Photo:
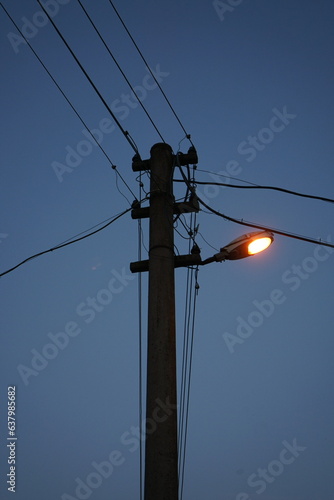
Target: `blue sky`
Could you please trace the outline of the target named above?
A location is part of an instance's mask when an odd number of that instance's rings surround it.
[[[333,455],[333,288],[334,250],[277,235],[268,252],[253,258],[200,268],[183,498],[195,500],[309,500],[330,498]],[[31,261],[1,278],[2,305],[1,326],[1,498],[11,498],[4,477],[9,471],[6,422],[7,386],[17,386],[17,499],[45,499],[92,498],[139,499],[139,449],[125,440],[138,425],[138,278],[129,272],[129,263],[138,259],[138,226],[128,213],[103,231],[87,239]],[[200,169],[220,174],[222,182],[252,182],[333,198],[333,107],[334,7],[328,0],[283,2],[249,0],[224,2],[131,0],[114,2],[195,144],[199,156],[197,181],[218,180]],[[129,208],[129,204],[117,188],[114,171],[99,148],[88,141],[85,128],[27,45],[18,39],[15,28],[1,8],[2,111],[1,218],[0,234],[1,272],[36,253],[52,247]],[[75,108],[96,137],[133,191],[138,194],[137,174],[131,170],[133,151],[48,21],[44,19],[37,1],[2,2]],[[48,3],[55,22],[123,126],[133,137],[143,158],[148,158],[151,146],[161,141],[75,0],[55,0]],[[199,195],[212,207],[227,215],[334,243],[332,207],[329,203],[274,192],[198,186]],[[83,2],[120,65],[138,92],[166,142],[176,151],[185,135],[139,57],[107,0]],[[197,240],[204,260],[218,249],[246,232],[246,228],[202,211],[198,214],[199,233]],[[181,362],[186,269],[176,270],[178,366]],[[112,466],[106,479],[96,475],[97,465],[107,461]],[[147,276],[143,276],[143,328],[145,333]],[[188,243],[176,234],[178,252],[188,252]],[[119,179],[118,187],[132,203],[133,196]],[[143,220],[144,244],[148,247],[148,224]],[[174,189],[180,198],[185,190],[178,184]],[[87,487],[88,478],[97,481],[98,487]],[[184,139],[180,147],[186,153],[189,143]]]

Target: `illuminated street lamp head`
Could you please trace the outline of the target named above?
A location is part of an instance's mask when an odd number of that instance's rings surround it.
[[[212,262],[221,262],[227,260],[235,260],[251,256],[263,251],[274,241],[274,236],[272,232],[268,231],[258,231],[256,232],[248,233],[234,240],[224,247],[220,249],[220,252],[205,260],[200,264],[205,265]]]
[[[234,240],[223,248],[221,248],[220,253],[215,256],[218,261],[227,260],[235,260],[251,256],[263,251],[272,243],[274,239],[274,235],[269,231],[256,232],[248,233]]]

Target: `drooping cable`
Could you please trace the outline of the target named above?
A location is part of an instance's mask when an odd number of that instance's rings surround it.
[[[136,49],[142,60],[146,66],[151,75],[158,87],[170,109],[175,117],[190,143],[194,146],[191,140],[191,136],[187,132],[176,112],[165,93],[156,77],[151,69],[142,52],[139,48],[137,44],[119,13],[114,4],[112,0],[108,0],[114,10],[121,23]]]
[[[130,187],[121,174],[117,168],[116,164],[115,166],[114,164],[112,167],[115,172],[116,178],[116,180],[118,176],[131,193],[134,198],[135,202],[137,200],[136,196]],[[130,204],[131,204],[124,194],[120,192],[120,190],[118,189],[121,195],[122,194],[125,197]]]
[[[206,239],[201,232],[198,232],[198,235],[201,236],[201,237],[207,245],[217,252],[219,252],[219,249],[210,244]]]
[[[314,238],[307,237],[289,232],[269,227],[251,222],[245,221],[242,219],[240,220],[223,214],[216,210],[211,207],[202,200],[196,193],[194,187],[190,185],[184,172],[183,171],[182,167],[178,164],[181,174],[185,183],[188,184],[189,188],[197,197],[200,203],[205,207],[212,213],[224,219],[235,223],[241,225],[248,227],[252,227],[256,229],[264,230],[287,237],[315,244],[329,247],[334,249],[334,245],[324,241],[321,239],[318,240]]]
[[[104,105],[122,133],[136,154],[138,153],[138,149],[135,144],[128,132],[123,128],[121,124],[100,92],[87,72],[62,34],[47,11],[45,7],[40,0],[36,0],[48,18],[58,35],[61,39],[69,51],[83,73]]]
[[[115,172],[115,180],[116,188],[121,195],[122,196],[124,197],[130,206],[132,205],[128,198],[127,197],[121,190],[119,187],[118,182],[118,177],[116,169]]]
[[[186,239],[195,243],[195,240],[194,233],[191,227],[190,226],[188,227],[186,223],[182,220],[181,215],[180,217],[178,220],[187,232],[188,236],[187,237],[183,236],[179,231],[178,233],[182,238]],[[180,214],[182,215],[184,214]]]
[[[4,276],[4,275],[8,274],[29,261],[48,253],[65,247],[80,241],[94,235],[103,230],[109,226],[114,222],[127,213],[132,209],[130,207],[122,212],[115,216],[110,221],[100,228],[90,233],[80,237],[73,240],[67,240],[63,243],[55,246],[47,250],[42,251],[35,254],[25,259],[11,268],[1,273],[0,272],[0,277]]]
[[[134,95],[136,96],[139,103],[146,115],[156,131],[163,142],[165,142],[163,137],[160,132],[147,110],[143,104],[134,88],[111,51],[95,24],[80,0],[77,0],[82,9],[105,47],[111,57],[127,83]]]
[[[219,249],[218,249],[209,243],[207,240],[199,230],[199,224],[195,229],[196,235],[198,235],[203,239],[206,244],[217,252],[219,252]],[[187,231],[189,235],[189,233],[190,228],[187,226],[186,222],[182,220],[182,216],[178,219],[179,221]],[[191,238],[195,244],[195,236],[188,235],[190,236],[187,239]],[[185,220],[185,216],[183,213],[182,215],[184,218]],[[184,238],[185,238],[182,234],[181,236]],[[210,213],[210,215],[214,215],[212,214]],[[196,183],[197,185],[197,180]]]
[[[179,236],[184,239],[188,241],[189,239],[189,237],[184,236],[176,227],[175,225],[174,229]]]
[[[254,189],[275,190],[281,192],[286,193],[297,196],[302,197],[319,200],[326,202],[334,203],[334,199],[324,197],[320,196],[305,194],[291,190],[283,188],[272,186],[266,186],[253,184],[248,186],[238,185],[226,183],[214,182],[200,181],[196,181],[196,184],[201,185],[212,185],[228,187],[232,188],[245,189]],[[180,179],[175,179],[174,182],[184,182],[184,180]]]

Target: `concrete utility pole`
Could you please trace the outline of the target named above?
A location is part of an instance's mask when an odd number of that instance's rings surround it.
[[[178,500],[177,410],[176,351],[175,328],[175,299],[174,268],[198,264],[201,260],[199,255],[174,257],[174,241],[173,214],[182,211],[198,211],[198,207],[190,203],[179,206],[174,203],[173,188],[173,172],[175,163],[171,147],[163,142],[152,146],[150,160],[133,162],[133,171],[150,169],[150,208],[134,208],[132,218],[150,217],[149,260],[130,264],[131,272],[149,271],[148,314],[148,336],[146,426],[145,471],[145,500]],[[190,154],[181,156],[180,164],[197,163],[197,156],[195,151]]]
[[[178,496],[177,424],[176,370],[175,323],[174,258],[173,211],[173,188],[172,184],[173,166],[173,159],[171,147],[163,143],[153,146],[151,152],[150,219],[149,268],[149,278],[148,347],[146,418],[156,421],[157,428],[151,434],[147,425],[146,449],[145,458],[145,500],[176,500]],[[172,410],[170,415],[161,415],[161,408],[159,414],[158,400],[170,405]]]

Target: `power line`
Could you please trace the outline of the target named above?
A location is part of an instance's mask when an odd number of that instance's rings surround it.
[[[125,194],[120,190],[118,183],[118,173],[116,169],[115,172],[115,180],[116,188],[121,195],[122,196],[124,197],[130,206],[132,206],[131,202],[129,200]]]
[[[110,165],[115,171],[117,175],[122,181],[131,193],[136,201],[136,197],[133,192],[120,173],[117,169],[116,165],[112,161],[109,156],[91,131],[88,126],[72,103],[55,79],[42,60],[32,46],[27,38],[26,38],[2,3],[0,4],[6,14],[29,47],[50,78],[76,115],[94,141],[106,158]],[[119,191],[118,187],[116,181],[116,186]]]
[[[124,78],[129,86],[131,90],[137,98],[138,101],[143,110],[156,131],[163,142],[165,142],[163,137],[152,119],[146,108],[142,102],[139,98],[137,93],[116,59],[98,29],[80,0],[78,2],[94,29],[97,34],[111,57]]]
[[[257,184],[250,182],[236,177],[230,176],[232,175],[226,174],[224,175],[213,171],[202,169],[201,169],[197,167],[197,171],[200,172],[211,174],[221,177],[227,177],[230,179],[238,181],[243,182],[250,185],[257,185]]]
[[[142,52],[139,48],[133,37],[113,3],[112,0],[108,0],[114,10],[121,23],[136,49],[151,75],[158,87],[166,101],[174,116],[175,117],[190,143],[194,146],[193,142],[191,140],[191,136],[187,132],[176,112],[169,100],[167,96],[161,86],[151,69]]]
[[[178,451],[179,449],[179,488],[180,500],[183,498],[184,475],[186,458],[186,449],[188,425],[190,395],[191,375],[194,337],[197,293],[199,287],[197,282],[198,268],[188,267],[187,274],[186,297],[184,327],[184,332],[182,364],[181,389],[180,402],[179,433]],[[192,241],[196,245],[194,236],[197,234],[196,214],[192,213],[189,229],[189,246],[188,251],[191,252]]]
[[[118,176],[119,177],[131,193],[134,198],[135,201],[138,199],[123,177],[118,170],[116,166],[117,165],[113,165],[112,167],[115,172],[116,176],[116,180]],[[121,194],[124,196],[126,196],[122,194],[119,189],[118,189]],[[126,197],[124,198],[128,199]],[[127,200],[128,202],[130,201],[128,200]],[[116,187],[118,188],[118,186]]]
[[[25,259],[11,268],[1,273],[0,276],[1,277],[8,274],[29,261],[41,256],[47,253],[60,249],[75,243],[91,236],[101,231],[112,224],[114,222],[127,213],[132,209],[128,208],[114,217],[110,221],[100,228],[88,234],[75,239],[70,241],[67,241],[63,243],[51,248],[47,250],[42,251],[31,256]]]
[[[198,233],[207,245],[217,252],[219,252],[219,249],[218,249],[210,244],[205,238],[201,232],[198,232]]]
[[[191,240],[195,241],[191,227],[188,226],[181,218],[182,213],[180,216],[175,222],[174,220],[174,227],[175,231],[179,234],[179,236],[188,241]],[[179,221],[187,233],[187,236],[185,236],[177,229],[178,225],[178,223]]]
[[[238,185],[226,183],[214,182],[196,181],[196,184],[201,185],[209,185],[224,186],[232,188],[245,189],[257,189],[274,190],[290,194],[301,197],[315,199],[327,202],[334,203],[334,199],[313,195],[305,194],[283,188],[271,186],[267,186],[259,185],[254,184],[249,186]],[[175,182],[184,182],[184,180],[180,179],[174,179]]]
[[[114,165],[113,163],[105,151],[95,137],[91,132],[85,122],[82,118],[79,113],[71,102],[66,95],[48,69],[34,49],[27,38],[23,34],[19,28],[2,3],[0,3],[1,6],[17,30],[28,45],[31,50],[40,63],[51,79],[63,96],[81,122],[90,134],[93,139],[97,145],[101,150],[108,160],[112,167]]]
[[[183,448],[183,452],[182,469],[180,481],[180,500],[182,500],[183,496],[184,480],[185,472],[186,454],[188,431],[189,412],[190,400],[191,378],[192,372],[193,352],[195,328],[196,308],[197,299],[199,286],[197,281],[198,271],[198,267],[194,270],[195,274],[195,291],[193,295],[192,312],[189,318],[190,323],[189,324],[190,335],[189,360],[188,378],[187,385],[187,390],[185,410],[184,438]]]
[[[178,438],[179,440],[178,444],[179,464],[179,485],[181,490],[182,481],[184,442],[185,420],[186,411],[185,406],[187,399],[187,387],[188,373],[189,351],[189,330],[191,310],[194,272],[192,268],[188,268],[187,271],[186,294],[185,302],[184,323],[184,337],[183,341],[181,387],[179,421]]]
[[[139,377],[138,385],[139,391],[138,406],[139,428],[141,434],[143,423],[142,425],[143,417],[143,399],[142,374],[143,370],[142,367],[143,363],[142,358],[142,336],[143,338],[142,329],[142,273],[138,273],[138,313],[139,333],[138,342],[139,346],[138,361],[138,373]],[[140,500],[144,499],[143,498],[143,462],[144,464],[143,455],[143,446],[142,441],[140,438],[139,461],[139,476]],[[138,261],[142,260],[143,234],[142,221],[139,217],[138,222]],[[143,193],[143,185],[141,181],[142,172],[140,172],[139,191],[139,198],[141,201]]]
[[[84,234],[85,234],[95,228],[101,226],[101,224],[103,224],[110,221],[114,217],[110,217],[106,219],[97,224],[96,224],[85,230],[63,241],[57,245],[55,246],[59,247],[58,246],[68,242],[72,241],[76,238]]]
[[[71,48],[49,14],[40,0],[37,0],[37,2],[43,10],[59,36],[62,40],[65,45],[91,85],[102,102],[110,114],[120,130],[136,154],[138,153],[138,149],[135,144],[130,135],[127,131],[125,131],[121,124],[109,106],[96,86]]]
[[[269,227],[251,222],[246,221],[242,219],[241,220],[225,215],[214,209],[205,203],[196,193],[196,191],[193,186],[191,186],[187,179],[187,178],[183,171],[181,166],[178,161],[178,166],[184,181],[188,186],[191,192],[196,195],[200,203],[205,207],[212,213],[218,216],[235,223],[245,226],[263,230],[270,231],[276,234],[303,241],[332,248],[334,248],[334,245],[320,240],[303,236]]]

